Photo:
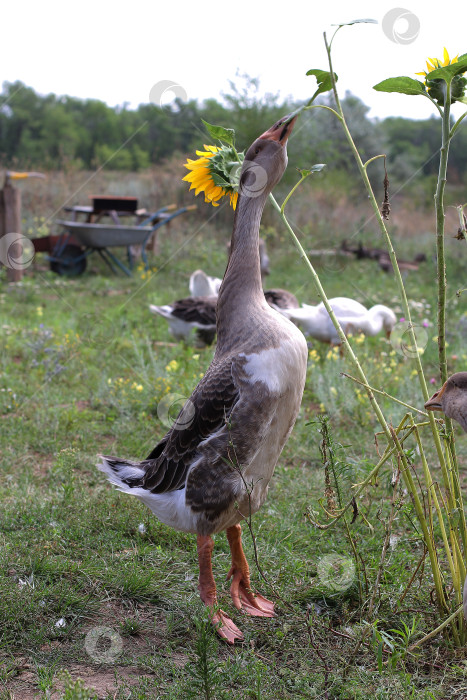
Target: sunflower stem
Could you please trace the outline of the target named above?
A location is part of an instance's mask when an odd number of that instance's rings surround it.
[[[340,101],[334,77],[330,47],[327,42],[326,36],[324,32],[324,39],[327,52],[334,96],[338,111],[341,116],[341,123],[348,142],[352,151],[369,197],[370,202],[387,247],[399,292],[405,317],[408,322],[408,330],[412,347],[416,348],[414,355],[419,382],[425,402],[429,396],[413,325],[406,292],[392,243],[381,214],[365,168],[347,125]],[[432,434],[438,457],[443,473],[443,478],[447,489],[449,480],[447,476],[446,463],[434,415],[430,412],[429,417]]]
[[[450,102],[451,98],[450,83],[446,83],[445,103],[442,121],[442,143],[440,151],[440,159],[438,177],[435,198],[436,220],[437,262],[438,296],[438,349],[440,376],[442,384],[447,380],[447,364],[445,335],[446,329],[446,271],[444,237],[444,226],[445,220],[444,197],[447,174],[447,168],[450,140]]]
[[[297,189],[304,181],[306,179],[311,175],[311,171],[305,174],[301,173],[301,178],[294,186],[288,194],[284,200],[281,206],[280,210],[282,215],[285,209],[286,204]]]

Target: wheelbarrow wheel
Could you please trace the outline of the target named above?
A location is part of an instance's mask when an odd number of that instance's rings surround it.
[[[50,267],[52,271],[62,276],[72,277],[81,275],[86,270],[87,260],[82,250],[79,246],[68,244],[62,250],[59,258],[52,258],[50,261]]]

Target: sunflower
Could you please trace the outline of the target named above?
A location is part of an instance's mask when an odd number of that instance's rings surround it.
[[[191,172],[182,179],[191,183],[190,190],[195,188],[195,197],[202,191],[205,196],[205,202],[209,202],[214,206],[219,206],[219,200],[228,195],[230,199],[230,203],[235,211],[238,197],[238,184],[239,158],[243,160],[232,147],[226,146],[218,147],[210,145],[204,145],[205,151],[196,151],[196,155],[200,156],[197,160],[188,159],[184,166]]]
[[[430,97],[440,105],[444,107],[446,92],[446,80],[443,78],[438,78],[432,77],[432,71],[458,63],[458,55],[451,59],[446,48],[444,48],[443,56],[443,60],[435,58],[430,58],[426,60],[427,71],[418,72],[417,75],[425,76],[425,86]],[[450,83],[450,102],[451,104],[457,101],[465,101],[464,93],[467,86],[467,80],[462,76],[466,69],[462,70],[466,56],[464,54],[461,58],[462,65],[454,71],[458,73],[452,76]]]
[[[441,67],[445,67],[453,64],[458,61],[458,55],[451,60],[448,52],[446,48],[444,48],[443,55],[443,62],[439,59],[435,58],[428,58],[426,61],[427,71],[417,72],[416,75],[422,75],[426,77],[433,71]]]

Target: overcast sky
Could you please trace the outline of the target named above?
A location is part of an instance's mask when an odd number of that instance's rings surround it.
[[[326,2],[287,1],[264,3],[252,0],[228,3],[169,0],[119,2],[81,0],[74,3],[19,0],[2,5],[2,34],[0,42],[0,78],[2,82],[20,80],[41,94],[54,93],[102,100],[113,106],[128,103],[133,107],[154,100],[170,101],[173,96],[167,86],[174,83],[176,93],[183,99],[221,98],[238,71],[259,79],[261,90],[299,99],[310,97],[316,88],[315,79],[304,74],[311,68],[328,69],[322,33],[330,37],[334,30],[332,25],[360,18],[377,19],[378,25],[356,25],[340,30],[333,45],[334,69],[338,76],[341,97],[348,89],[371,107],[370,116],[383,118],[392,114],[412,118],[428,118],[433,112],[429,101],[420,97],[378,93],[371,89],[374,84],[387,77],[406,75],[416,78],[415,72],[424,69],[426,56],[441,57],[445,45],[451,55],[467,52],[464,10],[446,11],[444,19],[441,10],[430,9],[425,1],[411,1],[399,8],[398,3],[334,0]]]

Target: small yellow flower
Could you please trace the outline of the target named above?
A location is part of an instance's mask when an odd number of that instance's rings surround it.
[[[330,393],[334,395],[335,396],[337,395],[337,391],[335,387],[331,386],[333,387],[330,387]]]
[[[179,366],[179,365],[178,361],[174,360],[171,360],[166,366],[165,368],[167,372],[172,372],[177,370]]]
[[[438,68],[447,66],[456,63],[458,59],[458,55],[451,60],[449,56],[448,52],[446,48],[444,48],[443,55],[443,62],[439,59],[435,58],[428,58],[426,61],[427,71],[417,72],[416,75],[422,75],[426,77],[427,75]]]
[[[41,306],[37,306],[39,307],[36,307],[36,313],[38,317],[42,317],[43,315],[43,308]]]
[[[229,173],[225,173],[225,154],[229,155],[232,167],[235,167],[234,155],[233,151],[224,145],[222,148],[210,145],[204,145],[205,151],[196,151],[196,154],[201,157],[196,160],[188,159],[184,166],[191,172],[182,179],[190,183],[190,190],[194,188],[196,197],[200,192],[204,192],[205,198],[205,202],[209,202],[214,206],[219,206],[219,200],[228,195],[230,199],[230,203],[235,211],[238,197],[238,194],[233,185],[229,185]],[[225,186],[217,185],[213,177],[217,175],[225,184]]]

